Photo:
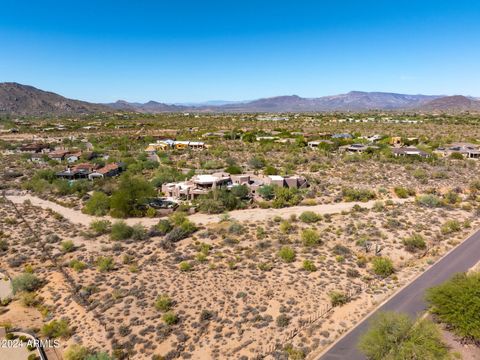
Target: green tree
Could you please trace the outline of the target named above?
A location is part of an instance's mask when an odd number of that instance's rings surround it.
[[[105,215],[109,212],[110,208],[110,199],[105,193],[101,192],[94,192],[91,197],[87,201],[84,206],[82,210],[85,213],[90,215],[101,216]]]
[[[120,179],[120,183],[118,189],[113,194],[110,202],[111,212],[112,216],[116,217],[141,216],[145,210],[141,210],[147,199],[153,197],[156,193],[152,185],[141,177],[124,174]]]
[[[427,291],[426,298],[431,307],[430,311],[436,315],[439,320],[451,326],[458,335],[471,340],[480,341],[480,272],[470,273],[460,273],[441,285],[432,288]]]
[[[360,339],[358,346],[368,359],[375,360],[438,360],[449,359],[448,349],[442,341],[441,336],[438,330],[430,320],[424,319],[415,322],[406,315],[393,312],[382,312],[371,319],[369,329]]]

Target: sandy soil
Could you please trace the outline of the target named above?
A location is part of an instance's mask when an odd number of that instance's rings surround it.
[[[0,272],[0,300],[11,297],[13,295],[12,291],[11,282],[5,275]]]

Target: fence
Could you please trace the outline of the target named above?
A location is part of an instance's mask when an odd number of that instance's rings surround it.
[[[327,314],[333,310],[334,306],[330,304],[326,304],[321,307],[321,309],[312,314],[308,318],[302,325],[291,330],[280,340],[268,346],[257,358],[262,359],[278,350],[281,350],[282,346],[288,343],[292,340],[301,332],[305,330],[320,319],[325,317]],[[361,293],[370,286],[367,284],[363,284],[353,289],[349,289],[346,296],[349,301],[355,296]]]

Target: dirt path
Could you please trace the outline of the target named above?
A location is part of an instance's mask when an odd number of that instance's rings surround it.
[[[344,202],[311,206],[296,206],[278,209],[256,209],[236,210],[228,213],[231,218],[241,222],[248,221],[265,221],[276,216],[280,216],[286,218],[292,215],[299,215],[305,211],[312,211],[319,214],[332,214],[351,210],[355,205],[359,205],[365,208],[372,208],[376,201],[369,201],[367,202]],[[26,200],[30,201],[32,205],[40,207],[44,209],[50,209],[62,215],[68,220],[73,223],[87,226],[93,221],[101,219],[106,219],[112,221],[117,221],[109,216],[101,217],[97,217],[84,214],[80,211],[65,207],[50,201],[41,199],[35,196],[28,194],[22,195],[7,195],[8,199],[15,203],[22,203]],[[189,216],[189,219],[197,224],[202,225],[219,222],[222,216],[218,214],[212,215],[198,213]],[[124,220],[130,225],[139,223],[147,227],[154,225],[158,222],[158,218],[129,218]],[[395,203],[402,203],[406,201],[405,199],[395,199]]]

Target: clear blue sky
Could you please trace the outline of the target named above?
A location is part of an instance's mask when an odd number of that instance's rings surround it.
[[[0,0],[0,81],[14,81],[57,92],[65,96],[91,101],[106,102],[124,99],[131,101],[146,101],[151,99],[167,102],[252,99],[262,97],[294,94],[311,97],[341,93],[353,90],[401,92],[406,93],[480,95],[480,2],[460,0],[384,0],[332,1],[233,0],[107,1],[98,0],[28,1]]]

